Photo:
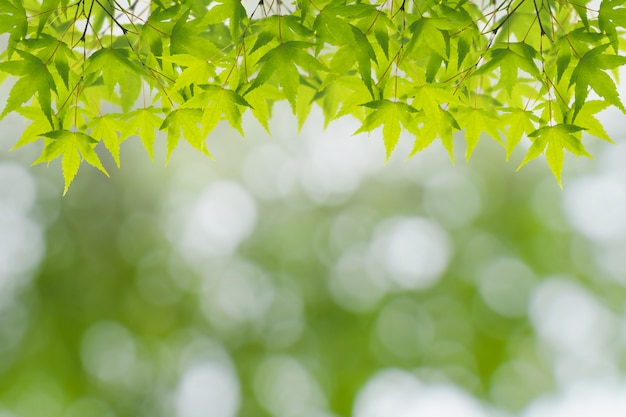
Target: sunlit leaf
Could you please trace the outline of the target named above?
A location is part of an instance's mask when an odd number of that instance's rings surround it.
[[[591,88],[600,96],[605,99],[608,103],[617,107],[626,113],[626,109],[620,99],[614,82],[611,78],[604,70],[612,69],[626,64],[626,56],[608,54],[602,53],[610,46],[607,44],[595,48],[586,53],[580,60],[572,74],[569,85],[575,85],[575,99],[574,108],[576,113],[582,108]]]
[[[365,132],[369,132],[381,126],[383,139],[386,151],[386,158],[389,159],[398,142],[402,128],[414,130],[416,123],[415,118],[418,112],[416,109],[404,103],[385,100],[373,101],[363,105],[373,110],[368,115],[362,125],[355,133]]]
[[[577,133],[583,129],[579,126],[564,124],[558,124],[556,125],[543,127],[529,134],[529,137],[533,139],[533,143],[529,149],[526,156],[519,166],[518,169],[545,152],[546,159],[548,164],[559,184],[561,187],[561,174],[563,166],[565,150],[577,156],[590,156],[586,151],[580,139],[573,134]]]
[[[41,135],[47,138],[45,147],[41,154],[34,164],[45,162],[49,162],[60,157],[63,174],[65,181],[64,194],[66,194],[79,169],[80,164],[82,160],[97,168],[108,176],[108,173],[102,165],[98,156],[93,148],[97,144],[97,140],[90,136],[81,132],[65,130],[57,130],[48,132]]]

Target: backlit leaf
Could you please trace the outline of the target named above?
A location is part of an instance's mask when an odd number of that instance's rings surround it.
[[[526,156],[519,166],[518,169],[544,152],[549,166],[558,182],[561,187],[561,174],[563,166],[565,150],[577,156],[590,156],[586,151],[580,139],[573,134],[577,133],[583,129],[578,126],[566,124],[556,124],[558,125],[542,127],[528,135],[533,139],[533,143],[529,149]]]
[[[97,168],[108,176],[108,173],[102,165],[98,156],[93,148],[97,144],[97,140],[90,136],[81,132],[65,130],[55,130],[42,134],[46,138],[46,144],[40,156],[34,163],[49,162],[60,157],[63,174],[65,181],[64,194],[66,194],[79,169],[80,164],[82,160]]]
[[[418,112],[416,109],[404,103],[386,100],[372,101],[363,105],[373,110],[369,113],[362,125],[355,133],[368,132],[382,126],[382,134],[386,152],[386,159],[388,159],[398,143],[402,126],[406,129],[415,131],[416,122],[415,118]]]

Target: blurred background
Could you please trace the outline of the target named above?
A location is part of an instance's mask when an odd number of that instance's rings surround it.
[[[0,417],[228,417],[243,416],[304,417],[577,417],[626,415],[626,153],[624,115],[607,112],[604,122],[616,145],[589,138],[586,143],[595,160],[567,159],[561,191],[542,158],[515,172],[525,152],[520,148],[506,164],[503,148],[484,138],[468,163],[463,160],[463,140],[458,139],[455,166],[438,143],[408,161],[412,138],[404,137],[390,161],[385,164],[382,140],[376,135],[351,135],[359,126],[348,118],[323,127],[322,115],[316,109],[300,132],[287,106],[277,106],[269,135],[253,120],[245,119],[245,140],[223,123],[207,140],[214,162],[181,143],[166,167],[162,139],[153,164],[135,137],[122,145],[122,169],[100,148],[110,179],[85,164],[64,198],[60,164],[29,166],[38,154],[35,146],[8,152],[25,128],[20,117],[9,115],[0,124]]]

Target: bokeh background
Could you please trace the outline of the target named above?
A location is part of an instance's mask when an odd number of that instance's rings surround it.
[[[214,162],[181,144],[166,167],[162,137],[153,164],[135,137],[122,145],[122,169],[115,169],[112,159],[99,149],[112,178],[84,165],[64,198],[60,164],[30,167],[39,150],[34,146],[9,152],[25,125],[18,116],[8,115],[0,124],[0,417],[330,417],[337,416],[370,417],[623,417],[626,413],[626,130],[626,117],[608,111],[603,120],[616,145],[589,138],[585,142],[596,160],[567,159],[562,191],[541,159],[515,172],[525,150],[519,149],[507,164],[499,144],[484,138],[470,162],[463,161],[463,140],[458,140],[455,166],[439,144],[407,161],[412,139],[404,136],[389,163],[378,135],[352,135],[359,125],[346,118],[324,128],[321,113],[315,110],[300,132],[288,106],[275,107],[270,136],[252,119],[245,119],[245,140],[224,123],[208,139]],[[9,87],[4,84],[0,96],[6,98]]]

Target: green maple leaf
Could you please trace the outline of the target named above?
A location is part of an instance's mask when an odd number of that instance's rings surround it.
[[[623,6],[625,2],[624,0],[603,0],[600,4],[598,19],[599,29],[606,34],[609,39],[612,46],[616,53],[619,51],[619,36],[618,29],[619,27],[624,28],[626,20],[626,8],[617,6]]]
[[[162,130],[167,129],[167,153],[166,160],[170,157],[172,152],[177,145],[181,136],[181,132],[184,139],[195,148],[211,158],[211,156],[207,149],[205,140],[206,136],[200,129],[200,124],[202,116],[202,110],[197,108],[181,108],[171,111],[158,129]]]
[[[406,46],[406,56],[412,56],[415,54],[422,56],[429,55],[433,52],[441,56],[444,60],[448,60],[449,48],[449,37],[447,30],[455,28],[454,23],[448,19],[436,17],[421,17],[411,24],[408,29],[411,36]]]
[[[44,62],[54,61],[56,70],[58,74],[67,88],[69,86],[70,66],[70,61],[76,61],[78,56],[74,50],[65,42],[53,36],[44,33],[35,39],[27,39],[22,42],[30,50],[37,50],[36,55]]]
[[[41,5],[39,17],[37,27],[36,33],[40,37],[50,17],[53,13],[60,5],[60,0],[43,0]]]
[[[319,39],[332,44],[343,47],[335,54],[333,69],[343,74],[356,63],[362,80],[367,87],[373,97],[374,96],[371,72],[371,61],[377,62],[376,54],[365,33],[355,26],[338,17],[341,13],[350,13],[352,9],[350,6],[340,6],[332,3],[322,10],[317,17],[314,26]],[[387,55],[389,39],[384,37],[378,30],[376,37]]]
[[[466,159],[469,160],[473,151],[479,140],[481,132],[484,132],[497,141],[502,143],[498,129],[501,124],[501,119],[494,116],[492,112],[489,112],[483,109],[470,108],[466,108],[455,114],[455,118],[462,129],[465,129],[466,153]]]
[[[529,149],[526,156],[519,166],[518,170],[530,161],[536,158],[545,151],[546,160],[560,187],[562,187],[561,179],[561,175],[564,159],[564,149],[577,156],[583,156],[590,157],[579,138],[573,134],[584,129],[579,126],[568,124],[558,124],[553,126],[544,126],[527,135],[533,139],[533,143]]]
[[[340,17],[341,10],[349,9],[349,7],[344,5],[339,5],[335,3],[331,3],[320,11],[315,20],[313,28],[317,36],[325,42],[335,45],[346,45],[354,42],[354,38],[352,29],[352,25]]]
[[[300,75],[298,67],[308,71],[325,70],[325,67],[321,63],[304,49],[314,46],[308,42],[290,41],[279,45],[268,52],[259,59],[260,68],[258,74],[248,90],[248,92],[258,87],[269,80],[270,78],[275,77],[283,89],[285,95],[295,112],[297,94],[300,83]]]
[[[20,0],[2,0],[0,3],[0,33],[9,33],[8,50],[8,57],[10,58],[14,48],[18,43],[21,40],[25,38],[28,32],[28,23],[26,13],[24,6]]]
[[[131,57],[130,53],[127,49],[108,47],[99,50],[90,56],[85,63],[85,69],[83,75],[86,79],[101,77],[111,100],[116,96],[115,87],[119,84],[119,96],[116,104],[120,105],[124,112],[130,111],[141,90],[141,83],[138,75],[143,75],[143,68],[136,62]]]
[[[177,65],[185,68],[176,79],[174,85],[174,89],[179,90],[194,84],[205,84],[209,83],[211,78],[215,77],[216,73],[215,68],[215,62],[211,62],[207,59],[188,54],[178,54],[176,55],[160,58],[166,61],[171,62]],[[219,59],[220,54],[216,47],[214,57]]]
[[[4,71],[16,76],[21,76],[12,88],[8,98],[7,103],[0,117],[3,117],[10,112],[16,110],[24,103],[28,101],[36,94],[41,108],[48,119],[52,127],[53,125],[51,102],[51,91],[56,92],[56,86],[53,78],[46,66],[39,58],[25,51],[15,50],[24,60],[0,62],[0,71]]]
[[[300,132],[309,115],[314,101],[313,99],[316,93],[316,89],[310,87],[304,84],[299,86],[298,97],[296,108],[296,114],[298,122],[298,134]]]
[[[169,41],[171,55],[184,54],[188,54],[198,56],[206,59],[214,55],[216,45],[208,39],[207,35],[203,33],[206,29],[206,25],[203,26],[202,19],[189,19],[189,10],[179,17],[172,29]]]
[[[247,14],[245,8],[240,0],[219,0],[217,5],[208,10],[208,11],[202,20],[202,25],[221,24],[227,20],[230,28],[231,39],[236,40],[240,37],[242,28],[247,19]]]
[[[91,129],[91,136],[98,140],[102,140],[105,146],[109,151],[114,159],[118,169],[120,166],[120,144],[122,140],[120,133],[123,129],[123,123],[118,115],[106,114],[101,116],[93,117],[88,124]]]
[[[499,67],[499,85],[511,96],[513,88],[519,81],[518,72],[520,69],[531,75],[538,80],[543,80],[542,75],[534,60],[537,54],[535,50],[529,45],[522,42],[516,43],[504,43],[495,45],[485,56],[486,62],[474,72],[475,76],[493,72],[496,67]]]
[[[64,195],[66,194],[72,181],[78,172],[80,164],[83,159],[88,163],[101,171],[108,176],[107,170],[103,167],[98,156],[93,148],[98,141],[92,137],[84,133],[75,131],[63,130],[54,130],[41,135],[47,138],[45,147],[40,156],[34,163],[49,162],[60,157],[62,158],[62,169],[65,182]]]
[[[25,118],[30,121],[24,130],[20,138],[17,142],[11,149],[12,150],[33,142],[37,141],[43,136],[42,132],[47,132],[50,128],[50,123],[40,107],[32,106],[23,106],[15,111]]]
[[[578,113],[575,120],[578,125],[584,126],[588,134],[595,136],[608,142],[613,143],[612,139],[611,139],[600,121],[594,116],[598,113],[606,109],[609,105],[607,102],[599,100],[593,100],[589,101],[586,101],[582,108]]]
[[[557,40],[553,47],[557,50],[557,61],[556,59],[557,75],[556,79],[558,83],[561,79],[565,71],[569,66],[572,57],[572,53],[567,42],[567,38],[564,36]]]
[[[424,115],[424,125],[419,129],[420,133],[417,136],[411,156],[427,147],[438,137],[442,140],[442,143],[448,152],[454,163],[452,128],[459,130],[460,127],[454,117],[446,110],[441,106],[452,107],[460,104],[459,100],[452,90],[443,85],[427,84],[411,90],[410,95],[415,97],[411,105],[417,109],[423,111]]]
[[[14,30],[19,28],[20,32],[26,33],[26,13],[23,5],[21,1],[9,0],[0,1],[0,32],[11,32]]]
[[[417,129],[416,137],[413,148],[410,154],[411,157],[429,146],[435,139],[440,138],[443,145],[448,153],[453,164],[455,162],[453,144],[453,129],[460,130],[460,127],[452,115],[447,111],[440,109],[437,118],[430,118],[426,115],[422,118],[423,122],[422,126]]]
[[[125,137],[136,134],[139,136],[147,151],[151,160],[154,160],[154,144],[156,136],[155,133],[155,127],[163,125],[163,120],[157,115],[162,113],[162,111],[153,107],[149,107],[136,110],[130,113],[122,136]]]
[[[367,103],[362,105],[374,110],[368,114],[361,127],[353,133],[369,132],[381,126],[386,153],[386,159],[388,160],[399,139],[401,131],[401,125],[406,129],[415,132],[415,127],[417,124],[416,117],[419,111],[405,103],[386,100],[380,100]]]
[[[359,77],[349,76],[341,76],[338,74],[330,74],[324,81],[313,98],[323,110],[326,127],[330,121],[348,114],[352,115],[358,119],[363,119],[364,115],[364,110],[362,103],[366,102],[371,99],[371,95]]]
[[[359,73],[363,82],[369,90],[373,98],[374,96],[371,73],[371,61],[377,62],[376,55],[371,45],[368,40],[366,35],[357,28],[352,26],[355,41],[354,50],[357,55],[358,67]]]
[[[626,113],[626,110],[619,97],[614,81],[604,70],[613,69],[626,64],[626,57],[618,55],[602,54],[610,45],[606,44],[597,47],[587,52],[580,60],[574,69],[570,79],[569,86],[575,85],[574,116],[578,113],[583,106],[589,92],[589,88],[592,88],[598,95],[606,100],[609,104],[614,105]]]
[[[259,87],[245,94],[245,100],[249,103],[251,111],[255,117],[261,124],[268,133],[269,131],[269,121],[271,117],[271,103],[279,100],[283,97],[277,87],[269,84],[264,84]]]
[[[202,125],[202,134],[206,136],[210,132],[214,129],[221,120],[225,118],[231,126],[239,131],[243,135],[241,120],[243,110],[251,105],[241,96],[232,90],[212,85],[210,86],[205,86],[201,92],[197,93],[188,101],[181,108],[203,108],[201,121]]]
[[[531,112],[523,109],[513,108],[515,109],[505,109],[506,112],[503,117],[503,122],[508,128],[506,131],[506,160],[508,161],[513,151],[524,135],[528,135],[537,130],[533,122],[539,122],[539,118]]]

